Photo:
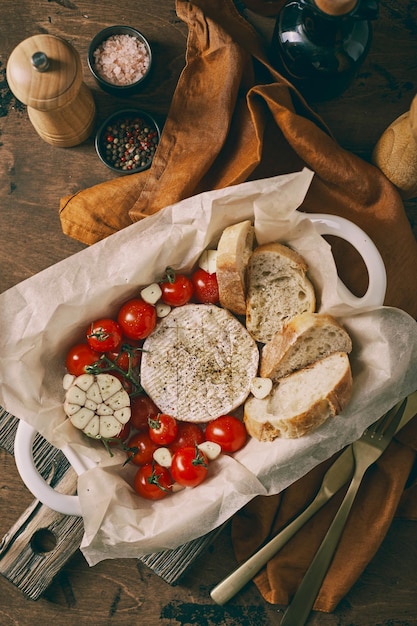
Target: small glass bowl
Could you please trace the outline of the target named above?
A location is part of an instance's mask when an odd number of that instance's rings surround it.
[[[128,26],[117,25],[108,27],[97,33],[90,43],[88,51],[88,65],[91,72],[100,88],[112,95],[119,96],[128,96],[138,92],[149,75],[152,67],[152,53],[150,45],[146,38],[137,30]],[[105,41],[117,35],[127,35],[135,38],[143,45],[146,57],[148,61],[147,65],[139,79],[134,82],[123,84],[118,84],[105,77],[97,69],[97,65],[94,53]]]
[[[130,108],[117,111],[110,115],[102,124],[96,133],[95,146],[98,156],[105,165],[113,171],[123,175],[137,173],[148,169],[151,165],[160,137],[160,128],[153,116],[140,109]]]

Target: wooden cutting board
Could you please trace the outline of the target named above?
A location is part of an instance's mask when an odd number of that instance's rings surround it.
[[[0,573],[23,592],[28,598],[35,600],[45,591],[55,576],[80,546],[83,534],[83,521],[81,517],[63,515],[35,500],[24,512],[0,541]],[[169,584],[175,584],[190,566],[208,547],[221,530],[221,527],[202,537],[174,549],[152,554],[138,558]],[[39,435],[35,439],[33,450],[34,461],[41,475],[59,492],[71,495],[76,494],[77,476],[62,452],[54,447]],[[13,455],[14,449],[14,441],[18,423],[18,419],[0,407],[0,447]]]

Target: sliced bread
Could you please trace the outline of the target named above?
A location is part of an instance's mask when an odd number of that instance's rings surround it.
[[[223,232],[219,241],[217,249],[216,266],[216,273],[219,291],[219,298],[221,306],[238,315],[245,315],[246,309],[247,267],[249,258],[252,253],[254,242],[254,228],[251,221],[247,220],[226,228]]]
[[[271,441],[278,437],[287,438],[297,438],[305,435],[322,425],[327,419],[340,413],[348,403],[352,393],[352,374],[348,355],[343,352],[338,352],[317,361],[309,366],[290,375],[274,384],[272,391],[266,398],[260,399],[249,397],[244,404],[244,420],[248,433],[253,437],[261,441]]]
[[[274,334],[271,340],[263,346],[261,353],[260,372],[261,377],[270,378],[275,381],[286,376],[294,371],[301,369],[319,359],[336,352],[343,352],[350,353],[352,349],[352,342],[349,335],[336,319],[329,315],[309,312],[305,312],[296,315],[285,324],[282,330]]]
[[[251,335],[259,342],[267,343],[276,332],[280,331],[285,323],[297,314],[307,311],[314,312],[316,305],[316,299],[314,286],[307,276],[308,267],[301,255],[287,246],[279,243],[270,243],[256,247],[250,258],[248,269],[248,285],[246,307],[246,326]]]

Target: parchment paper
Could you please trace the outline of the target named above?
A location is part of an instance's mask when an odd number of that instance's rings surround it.
[[[31,424],[51,443],[60,448],[68,443],[72,450],[96,462],[96,466],[79,477],[78,489],[85,527],[82,550],[90,566],[106,558],[134,557],[178,546],[210,531],[225,521],[256,495],[278,493],[318,464],[361,435],[364,429],[400,399],[416,389],[417,333],[415,321],[403,311],[382,306],[372,311],[353,308],[340,301],[336,286],[338,278],[330,247],[314,229],[306,214],[297,211],[309,187],[313,173],[306,169],[298,173],[250,182],[187,199],[137,223],[32,277],[0,295],[0,377],[1,383],[0,402],[8,411]],[[253,439],[233,457],[223,455],[211,465],[210,476],[199,488],[185,490],[156,503],[148,502],[136,496],[130,484],[136,468],[123,466],[124,454],[117,451],[112,459],[102,445],[84,437],[66,419],[62,408],[64,361],[67,350],[83,336],[88,322],[99,317],[112,315],[124,301],[161,276],[168,265],[189,272],[205,247],[215,247],[223,228],[245,219],[254,219],[258,243],[279,240],[296,248],[308,261],[322,310],[336,314],[350,333],[353,341],[351,359],[354,382],[352,399],[343,414],[325,424],[312,434],[296,440],[277,440],[271,443],[261,443]]]

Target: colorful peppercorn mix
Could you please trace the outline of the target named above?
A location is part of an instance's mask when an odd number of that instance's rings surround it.
[[[148,167],[152,161],[159,139],[158,133],[154,125],[147,120],[139,116],[129,118],[119,118],[106,127],[103,141],[105,149],[104,156],[109,165],[122,171],[129,171],[142,169]]]

